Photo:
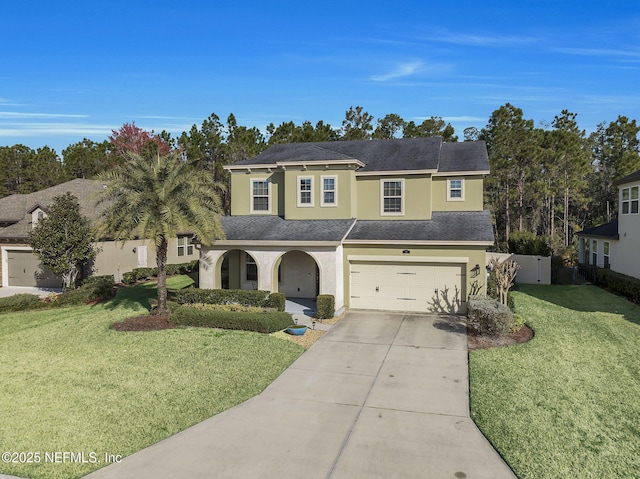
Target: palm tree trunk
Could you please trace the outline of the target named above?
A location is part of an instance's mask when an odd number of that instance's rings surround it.
[[[158,293],[158,306],[155,313],[157,315],[164,316],[170,314],[167,305],[166,267],[168,244],[166,237],[162,235],[160,242],[157,246],[156,253],[156,259],[158,270],[158,281],[157,285]]]

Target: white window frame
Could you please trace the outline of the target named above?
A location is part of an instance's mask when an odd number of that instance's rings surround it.
[[[447,201],[464,201],[465,197],[465,183],[464,178],[451,178],[447,180]],[[460,181],[460,187],[453,188],[451,183],[455,181],[455,182]],[[460,197],[452,196],[452,191],[456,191],[460,189]]]
[[[181,235],[177,237],[177,257],[189,256],[193,255],[194,250],[194,246],[191,242],[193,238],[191,235]]]
[[[271,181],[267,178],[263,179],[257,178],[250,180],[250,214],[271,214],[271,207],[272,203],[271,199],[272,185]],[[267,184],[267,210],[258,210],[254,209],[254,198],[263,198],[265,195],[254,195],[254,184],[258,182]]]
[[[338,207],[338,177],[335,175],[324,175],[320,177],[321,185],[320,199],[321,201],[321,207]],[[325,202],[325,193],[329,192],[333,192],[334,196],[334,202],[331,203]],[[333,189],[329,190],[325,189],[325,179],[333,179]]]
[[[592,239],[592,247],[591,252],[593,264],[595,266],[599,265],[598,264],[598,241],[594,239],[593,241]]]
[[[386,179],[384,178],[380,180],[380,216],[404,216],[405,212],[405,196],[406,198],[405,182],[404,178],[396,179]],[[384,203],[385,198],[384,191],[384,186],[386,182],[400,183],[401,193],[400,197],[401,201],[401,212],[385,212]],[[397,198],[397,196],[390,196],[387,198]]]
[[[610,242],[608,241],[603,241],[603,267],[609,269],[610,267]]]
[[[633,186],[622,188],[621,192],[620,209],[620,213],[625,215],[630,214],[640,214],[640,186],[635,185],[637,186]],[[625,198],[625,192],[627,197]]]
[[[297,176],[297,207],[314,207],[314,180],[313,176]],[[302,182],[305,180],[309,180],[309,189],[308,191],[310,195],[310,203],[302,203]]]

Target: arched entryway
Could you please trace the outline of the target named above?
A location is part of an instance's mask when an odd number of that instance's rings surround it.
[[[278,286],[278,291],[284,293],[287,298],[314,298],[319,294],[320,286],[320,270],[316,261],[312,255],[300,250],[291,250],[280,256],[274,265],[274,274],[278,278],[274,278]]]
[[[238,249],[234,249],[226,252],[223,256],[220,265],[221,289],[236,289],[253,290],[258,289],[258,280],[259,276],[258,265],[254,257],[246,251]]]

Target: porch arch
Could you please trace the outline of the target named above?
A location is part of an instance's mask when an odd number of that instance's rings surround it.
[[[272,285],[274,285],[274,289],[285,294],[287,298],[314,298],[321,292],[322,276],[322,262],[311,253],[300,249],[291,249],[284,252],[276,258],[273,264],[272,275]]]
[[[231,249],[220,255],[216,264],[216,280],[215,288],[228,289],[244,289],[246,290],[259,289],[259,281],[260,265],[255,256],[246,250],[240,249]]]

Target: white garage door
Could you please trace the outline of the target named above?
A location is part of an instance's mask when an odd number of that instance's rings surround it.
[[[465,311],[464,271],[461,264],[404,263],[384,263],[366,262],[360,263],[352,262],[350,266],[350,307],[356,309],[374,309],[419,312],[436,312],[461,313]]]

